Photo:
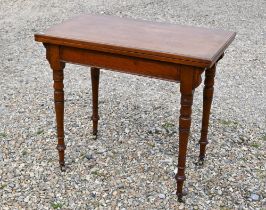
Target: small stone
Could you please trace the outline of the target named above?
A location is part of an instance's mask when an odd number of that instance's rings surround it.
[[[236,180],[232,177],[231,176],[228,180],[232,182]]]
[[[92,154],[87,154],[86,157],[88,160],[94,159],[93,158]]]
[[[154,150],[150,150],[150,152],[153,156],[155,153],[155,151]]]
[[[129,129],[127,127],[125,130],[125,133],[129,134],[127,133],[129,133]]]
[[[27,196],[24,200],[24,202],[28,203],[29,201],[29,196]]]
[[[184,204],[182,202],[179,206],[179,210],[183,210],[184,208]]]
[[[94,190],[91,194],[92,197],[95,198],[97,194],[96,193]]]
[[[248,148],[244,146],[241,148],[245,151],[249,150],[248,149]]]
[[[95,153],[100,154],[102,154],[106,152],[106,150],[104,149],[100,149]]]
[[[3,156],[0,150],[0,161],[3,161]]]
[[[163,130],[159,128],[155,128],[155,132],[156,134],[160,134],[162,131]],[[159,140],[161,142],[162,142],[160,138]]]
[[[165,194],[159,194],[159,198],[161,199],[165,199],[166,195],[165,197]]]
[[[174,173],[175,174],[177,174],[178,170],[179,169],[175,168]]]
[[[116,187],[119,189],[120,189],[124,188],[124,185],[122,184],[120,184]]]
[[[10,183],[9,186],[10,188],[14,188],[16,185],[14,183]]]
[[[260,197],[260,196],[254,193],[251,194],[251,199],[254,201],[258,201]]]
[[[221,195],[222,195],[222,191],[220,190],[218,190],[218,194]]]
[[[160,163],[165,164],[171,164],[173,160],[170,158],[168,159],[160,160]]]

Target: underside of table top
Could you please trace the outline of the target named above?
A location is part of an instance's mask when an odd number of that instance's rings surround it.
[[[231,32],[215,29],[210,29],[172,24],[146,21],[102,15],[82,15],[52,27],[42,34],[35,34],[35,40],[40,42],[80,48],[113,53],[157,60],[183,64],[201,67],[210,67],[218,60],[228,46],[233,40],[236,34],[235,32]]]

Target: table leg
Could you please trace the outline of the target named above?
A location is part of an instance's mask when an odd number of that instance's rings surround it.
[[[193,85],[193,72],[189,71],[187,71],[181,80],[180,88],[181,92],[181,105],[179,121],[179,146],[178,167],[178,171],[176,175],[177,187],[177,191],[176,193],[180,202],[182,201],[182,196],[185,195],[183,191],[183,186],[185,179],[186,181],[185,170],[186,158],[188,141],[189,137],[191,122],[191,118],[193,99],[193,92],[194,94]]]
[[[208,131],[209,119],[211,107],[212,100],[213,96],[214,88],[213,89],[214,84],[214,80],[216,68],[216,64],[211,68],[207,69],[205,72],[205,76],[203,96],[203,113],[202,122],[201,137],[199,141],[200,147],[200,151],[199,160],[202,164],[203,163],[205,156],[206,148],[207,143],[208,145],[208,138],[207,140]]]
[[[63,71],[66,63],[60,62],[59,51],[59,46],[50,45],[46,46],[47,50],[47,58],[53,71],[54,89],[54,100],[56,117],[57,131],[57,136],[58,140],[57,149],[59,153],[59,163],[62,171],[65,170],[64,152],[66,147],[64,141],[64,89],[63,91],[64,86],[63,81],[64,77],[64,73]]]
[[[93,101],[92,105],[93,113],[91,118],[93,122],[93,135],[97,135],[98,125],[99,116],[98,113],[98,101],[99,83],[100,70],[101,69],[92,67],[91,70],[91,74],[92,92],[92,101]]]
[[[54,87],[54,99],[56,115],[57,128],[57,132],[58,142],[57,149],[59,153],[59,163],[61,167],[62,171],[65,165],[64,158],[64,151],[66,147],[64,141],[64,95],[63,86],[64,88],[63,79],[63,68],[56,70],[53,71]]]

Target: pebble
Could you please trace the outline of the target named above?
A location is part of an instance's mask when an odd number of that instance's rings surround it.
[[[29,201],[29,197],[27,196],[24,200],[24,202],[28,203]]]
[[[254,201],[259,201],[260,197],[260,196],[254,193],[251,194],[251,199]]]
[[[183,210],[185,207],[183,203],[181,203],[178,208],[179,210]]]
[[[89,160],[94,159],[92,154],[86,154],[86,158]]]
[[[126,135],[127,134],[129,133],[129,129],[127,127],[125,130]]]
[[[161,199],[165,199],[166,198],[165,194],[159,194],[159,198]]]
[[[0,152],[0,161],[3,161],[4,160],[3,157],[1,150]]]
[[[123,189],[125,187],[124,184],[120,184],[116,187],[119,189]]]
[[[91,176],[90,175],[86,175],[86,180],[89,181],[91,180]]]
[[[102,154],[106,152],[106,150],[104,149],[100,149],[96,151],[96,154]]]

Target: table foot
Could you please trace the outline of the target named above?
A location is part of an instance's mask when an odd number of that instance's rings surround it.
[[[93,129],[92,134],[97,137],[98,129],[98,123],[99,117],[92,116],[91,119],[93,123]]]
[[[183,196],[186,196],[188,193],[188,189],[187,188],[183,188],[185,189],[180,193],[177,192],[176,194],[178,199],[178,203],[179,202],[183,203],[184,201]]]
[[[205,156],[206,155],[202,155],[202,157],[200,154],[197,165],[203,165],[204,164]]]
[[[64,163],[60,163],[60,168],[61,172],[65,172],[66,171],[66,167]]]

